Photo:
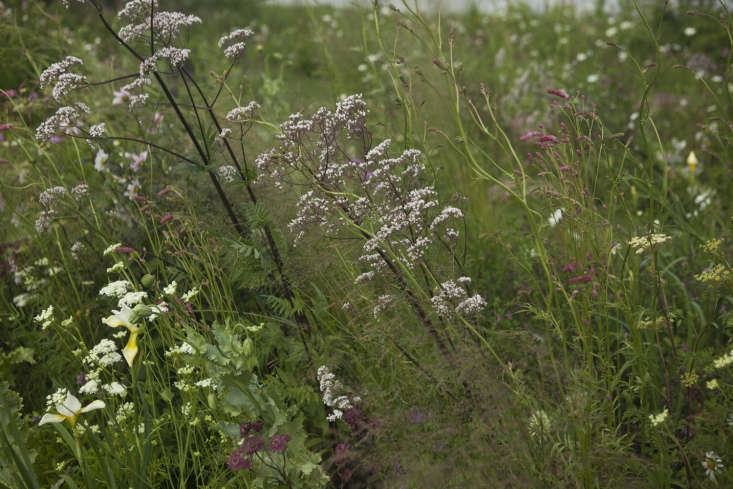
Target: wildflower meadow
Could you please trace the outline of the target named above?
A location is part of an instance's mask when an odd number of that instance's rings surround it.
[[[206,489],[732,488],[733,476],[733,16],[723,0],[654,0],[507,2],[503,7],[417,0],[366,0],[340,5],[259,0],[2,0],[0,15],[0,489]]]

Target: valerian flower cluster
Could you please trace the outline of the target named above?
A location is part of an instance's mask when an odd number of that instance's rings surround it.
[[[393,279],[404,268],[410,270],[431,269],[430,257],[443,250],[453,253],[460,235],[458,228],[463,218],[463,212],[454,206],[442,205],[434,186],[426,184],[425,165],[420,150],[408,148],[396,155],[391,154],[392,140],[386,139],[372,147],[372,136],[367,126],[367,105],[361,95],[350,95],[337,104],[335,111],[321,106],[310,119],[297,112],[280,126],[280,145],[259,155],[256,160],[260,182],[268,181],[277,187],[306,188],[297,205],[297,216],[288,224],[297,244],[313,227],[328,235],[355,234],[363,241],[363,251],[360,258],[364,270],[356,279],[356,284],[388,276]],[[466,288],[471,279],[463,279],[460,286],[451,281],[440,281],[438,275],[432,274],[436,281],[434,307],[439,316],[448,316],[454,311],[464,314],[479,312],[486,303],[480,296],[470,294]]]

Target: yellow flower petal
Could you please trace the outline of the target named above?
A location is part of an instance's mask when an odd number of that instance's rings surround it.
[[[123,350],[122,350],[124,358],[125,358],[129,366],[131,367],[134,359],[138,351],[137,343],[137,339],[138,333],[136,329],[135,331],[131,331],[127,344]]]

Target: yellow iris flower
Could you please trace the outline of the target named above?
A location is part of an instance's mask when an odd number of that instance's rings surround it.
[[[695,170],[698,163],[698,159],[697,159],[695,154],[694,151],[691,151],[688,156],[686,162],[690,171],[690,175],[694,175],[695,174]]]
[[[78,399],[68,391],[66,398],[63,402],[56,405],[57,414],[48,413],[43,416],[39,423],[39,426],[48,423],[57,423],[67,421],[73,426],[80,414],[95,410],[105,408],[105,403],[100,400],[95,400],[83,408]]]
[[[139,327],[134,324],[129,320],[133,310],[122,304],[121,310],[117,311],[113,310],[111,315],[101,320],[110,327],[117,327],[122,326],[128,329],[130,333],[127,344],[122,351],[125,359],[131,368],[134,359],[138,351],[137,340],[139,332]]]

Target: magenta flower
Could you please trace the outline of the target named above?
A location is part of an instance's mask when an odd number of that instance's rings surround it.
[[[355,431],[360,428],[362,424],[366,421],[366,419],[362,411],[357,408],[352,407],[346,410],[343,415],[342,419],[351,427],[352,431]]]
[[[240,447],[240,451],[247,455],[251,455],[261,450],[264,445],[264,441],[260,438],[256,436],[252,436],[244,439]]]
[[[570,98],[568,94],[563,90],[554,89],[550,89],[546,91],[548,92],[547,93],[564,99],[568,99]]]
[[[274,452],[281,452],[285,450],[287,446],[287,444],[292,438],[287,434],[280,434],[275,436],[269,441],[270,450]]]
[[[233,471],[237,471],[245,469],[248,469],[252,467],[252,460],[248,458],[243,457],[241,453],[235,450],[236,451],[232,452],[227,462],[228,467]]]
[[[530,131],[519,137],[520,141],[525,141],[527,140],[541,135],[541,132],[537,131]]]
[[[335,446],[334,453],[334,463],[338,464],[343,463],[350,457],[349,445],[346,443],[341,443]]]

